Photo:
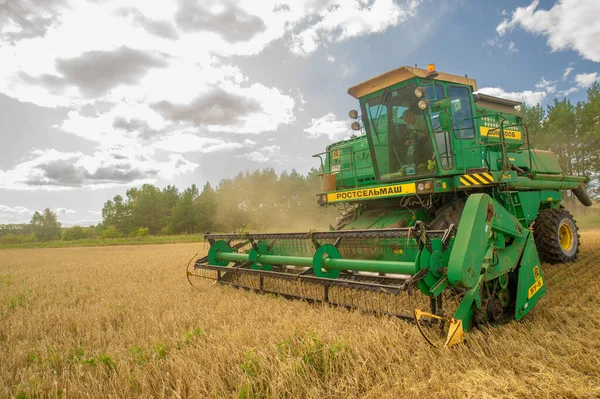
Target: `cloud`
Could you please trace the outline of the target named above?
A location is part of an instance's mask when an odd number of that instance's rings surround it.
[[[495,37],[493,38],[489,38],[484,41],[482,45],[482,47],[493,47],[502,48],[503,46],[501,41],[499,37]]]
[[[395,26],[410,17],[414,16],[421,0],[410,0],[406,7],[402,7],[392,0],[375,0],[371,2],[356,0],[349,0],[342,2],[337,2],[315,16],[316,22],[300,32],[293,35],[293,42],[291,50],[294,54],[305,56],[313,52],[319,47],[326,44],[340,42],[356,37],[384,31],[391,26]]]
[[[271,161],[274,155],[280,150],[280,146],[276,145],[266,146],[259,150],[250,152],[244,155],[245,158],[251,161],[261,163],[265,163]]]
[[[196,126],[207,125],[220,125],[234,123],[260,109],[260,104],[254,99],[227,92],[221,89],[217,88],[208,93],[199,96],[187,104],[174,104],[165,100],[157,103],[151,104],[151,108],[157,111],[164,118],[174,122],[189,122]]]
[[[58,208],[54,209],[54,212],[58,215],[72,214],[76,213],[76,211],[63,207]]]
[[[338,120],[336,116],[332,113],[329,113],[320,118],[312,118],[311,121],[310,126],[303,131],[309,133],[309,137],[314,138],[322,136],[328,136],[330,140],[337,141],[346,138],[352,134],[350,127],[351,122],[346,120]]]
[[[546,80],[542,75],[540,82],[536,83],[535,87],[539,89],[542,89],[551,94],[552,93],[556,92],[556,83],[559,81],[550,81]]]
[[[328,55],[326,59],[327,59],[327,61],[331,63],[335,63],[336,60],[334,56],[330,55]]]
[[[65,6],[65,1],[61,0],[48,0],[41,2],[34,0],[23,0],[13,1],[9,0],[0,2],[0,41],[12,42],[24,39],[39,37],[44,35],[47,31],[56,21],[61,8]]]
[[[96,219],[86,219],[82,220],[70,221],[61,220],[61,223],[62,227],[69,227],[78,226],[87,227],[99,224],[103,220],[100,218]]]
[[[50,190],[68,190],[78,188],[102,188],[154,182],[159,178],[170,179],[177,175],[190,172],[196,169],[199,165],[188,161],[179,154],[171,154],[166,161],[158,161],[153,158],[153,149],[134,147],[127,148],[123,147],[106,150],[99,150],[90,155],[85,155],[79,152],[64,153],[53,149],[31,151],[30,159],[18,164],[10,170],[0,170],[0,188],[23,190],[32,190],[40,188]]]
[[[507,92],[503,89],[499,87],[486,87],[478,90],[478,92],[489,95],[508,99],[525,103],[528,106],[533,106],[541,103],[545,99],[547,95],[547,91],[530,91],[528,90],[520,92]]]
[[[13,207],[0,204],[0,224],[13,224],[28,223],[33,215],[34,211],[22,206],[17,206]]]
[[[67,87],[72,85],[78,87],[83,96],[87,98],[100,96],[115,87],[124,84],[135,84],[153,67],[165,67],[168,63],[159,57],[137,50],[123,46],[112,51],[94,51],[86,52],[75,58],[56,60],[56,69],[62,76],[45,74],[39,77],[33,77],[25,73],[20,73],[23,79],[33,84],[38,83],[54,90]]]
[[[178,32],[173,23],[166,20],[160,20],[149,18],[143,14],[140,10],[133,8],[123,8],[116,13],[131,19],[132,24],[139,26],[147,32],[153,35],[166,39],[175,40],[180,37]]]
[[[119,130],[122,130],[129,133],[138,133],[140,138],[148,139],[160,134],[160,130],[153,129],[146,121],[139,119],[135,118],[127,119],[122,116],[117,116],[113,121],[112,127]]]
[[[580,90],[581,89],[577,87],[573,87],[568,89],[567,89],[560,92],[561,95],[566,96],[567,96],[572,93],[576,92]]]
[[[562,80],[566,80],[569,75],[574,69],[573,67],[567,67],[564,72],[562,76]]]
[[[596,72],[592,73],[584,73],[575,75],[575,81],[578,87],[582,88],[586,88],[590,86],[596,81],[598,80],[598,74],[599,73]]]
[[[241,143],[224,140],[224,139],[200,137],[193,134],[185,133],[178,133],[167,137],[161,141],[156,142],[153,146],[153,148],[169,151],[183,153],[191,152],[200,153],[208,153],[229,151],[244,147]]]
[[[215,33],[224,39],[229,42],[247,41],[257,34],[266,30],[266,26],[263,20],[256,15],[252,15],[241,9],[234,4],[226,4],[219,10],[211,11],[209,8],[201,6],[196,0],[179,0],[179,8],[175,16],[176,23],[183,31],[192,32],[206,31]]]
[[[568,50],[573,50],[579,53],[582,57],[600,63],[600,26],[597,22],[597,17],[600,13],[600,3],[596,0],[560,0],[548,10],[538,10],[539,0],[535,0],[528,7],[519,7],[514,10],[510,18],[505,19],[495,28],[501,36],[518,27],[532,33],[547,37],[547,43],[553,51]]]
[[[513,41],[509,41],[508,44],[508,53],[511,54],[515,54],[519,52],[519,51],[518,47],[517,49],[514,42]]]

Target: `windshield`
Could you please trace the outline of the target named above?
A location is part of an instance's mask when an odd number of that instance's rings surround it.
[[[437,165],[435,159],[433,147],[425,119],[424,112],[416,106],[417,99],[414,93],[415,85],[410,85],[399,89],[385,90],[380,96],[367,100],[364,104],[363,114],[367,116],[368,131],[370,138],[376,165],[380,180],[411,178],[430,175],[437,173]]]

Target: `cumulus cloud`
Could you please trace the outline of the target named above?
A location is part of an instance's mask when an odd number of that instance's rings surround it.
[[[63,207],[59,207],[59,208],[54,209],[54,212],[58,215],[60,215],[73,214],[77,212],[74,210]]]
[[[551,94],[552,93],[556,92],[556,83],[559,81],[551,81],[547,80],[542,76],[540,82],[536,83],[535,87],[539,89],[545,90],[546,92]]]
[[[352,130],[350,128],[351,121],[345,120],[338,120],[335,114],[329,113],[320,118],[312,118],[309,128],[304,129],[304,132],[307,132],[311,138],[316,138],[320,136],[328,136],[330,140],[337,141],[346,138],[352,134]]]
[[[34,211],[22,206],[15,206],[13,207],[1,204],[0,205],[0,224],[11,224],[28,223],[33,215]]]
[[[218,125],[234,123],[251,114],[260,110],[260,104],[253,98],[245,97],[216,88],[210,92],[199,96],[187,104],[175,104],[165,100],[157,103],[151,104],[151,108],[159,112],[163,118],[176,122],[189,122],[197,126],[206,125]]]
[[[361,36],[384,31],[391,26],[395,26],[409,17],[414,16],[421,0],[410,0],[406,7],[402,7],[392,0],[375,0],[371,3],[358,0],[349,0],[342,2],[335,2],[326,10],[315,16],[318,21],[293,36],[292,52],[298,55],[307,55],[313,52],[320,46],[330,43],[341,42],[353,37]]]
[[[213,10],[200,4],[195,0],[179,0],[179,8],[175,16],[176,24],[184,31],[193,32],[206,31],[215,33],[227,41],[232,42],[245,41],[249,40],[255,35],[265,30],[266,26],[263,20],[257,16],[249,13],[232,3],[226,4],[220,9]]]
[[[229,151],[244,147],[241,143],[225,140],[218,138],[213,138],[201,137],[193,134],[185,133],[177,133],[157,142],[153,146],[154,148],[169,151],[181,153],[193,152],[196,153],[208,153]]]
[[[56,69],[61,75],[44,74],[40,76],[32,76],[24,72],[19,73],[20,78],[27,83],[44,86],[54,93],[59,94],[61,90],[65,90],[72,86],[78,88],[84,98],[95,98],[120,85],[125,85],[137,84],[151,67],[166,67],[166,62],[162,58],[123,46],[113,51],[93,51],[84,53],[77,57],[68,59],[56,59]]]
[[[189,161],[177,154],[170,155],[167,161],[158,161],[154,158],[153,149],[139,148],[114,148],[109,150],[97,151],[91,155],[75,152],[66,153],[52,149],[32,151],[29,159],[18,164],[9,170],[0,170],[0,188],[9,189],[31,190],[40,188],[50,190],[68,190],[76,188],[101,188],[155,182],[158,178],[171,179],[177,175],[195,170],[199,165]]]
[[[520,92],[508,92],[503,89],[499,87],[486,87],[478,90],[478,92],[489,95],[508,99],[525,103],[528,106],[533,106],[541,103],[546,97],[548,93],[545,91],[530,91],[528,90]]]
[[[13,1],[9,0],[0,2],[0,41],[12,42],[18,40],[38,37],[43,36],[46,32],[56,21],[61,9],[66,5],[64,0],[48,0],[41,2],[34,0],[25,0]]]
[[[516,28],[521,28],[529,32],[547,37],[547,43],[553,51],[566,50],[573,50],[579,53],[582,57],[600,63],[600,26],[597,22],[597,17],[600,13],[600,3],[596,0],[559,0],[548,10],[538,9],[540,1],[536,0],[526,7],[519,7],[514,10],[510,18],[505,19],[495,28],[500,36]]]
[[[150,18],[145,15],[138,9],[131,7],[125,7],[117,11],[118,14],[131,19],[132,24],[140,27],[150,34],[166,39],[175,40],[179,38],[179,34],[173,23],[167,20]]]
[[[415,15],[421,0],[279,1],[193,2],[189,0],[154,2],[112,0],[94,1],[50,0],[38,3],[32,0],[0,1],[0,93],[21,101],[51,108],[70,107],[67,117],[55,125],[55,134],[72,134],[98,144],[90,153],[62,153],[55,150],[36,150],[25,160],[0,172],[0,187],[11,189],[97,187],[131,184],[171,177],[194,170],[197,165],[186,160],[181,154],[193,151],[203,153],[232,150],[252,145],[240,139],[223,138],[228,134],[256,134],[271,132],[296,121],[295,111],[305,103],[301,92],[287,92],[252,81],[231,63],[235,56],[255,55],[277,40],[283,40],[292,53],[306,56],[323,46],[383,31]],[[257,163],[274,157],[276,149],[272,146],[251,152],[249,157]],[[157,160],[154,152],[160,149],[171,153],[168,160]],[[354,67],[342,64],[340,70],[343,77],[354,74]],[[308,131],[318,136],[318,126]]]
[[[599,73],[596,72],[592,73],[584,73],[575,75],[575,81],[578,87],[582,88],[586,88],[590,86],[596,81],[598,80],[598,74]]]
[[[100,217],[96,219],[87,219],[71,221],[65,220],[61,220],[61,225],[64,227],[69,227],[78,226],[87,227],[95,225],[103,221]]]
[[[244,155],[245,158],[251,161],[259,163],[265,163],[271,161],[274,155],[280,150],[280,146],[276,145],[267,146],[255,151],[250,152]]]

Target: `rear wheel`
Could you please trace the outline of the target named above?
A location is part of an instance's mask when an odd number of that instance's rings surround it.
[[[541,260],[551,263],[565,263],[575,261],[579,250],[579,238],[578,229],[572,215],[566,209],[546,209],[539,212],[534,225],[534,237],[538,252]]]

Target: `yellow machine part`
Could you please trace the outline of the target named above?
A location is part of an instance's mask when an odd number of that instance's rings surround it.
[[[442,322],[448,323],[448,332],[446,340],[443,347],[449,348],[464,341],[464,335],[462,323],[462,320],[458,320],[451,318],[446,318],[427,312],[416,309],[414,314],[415,316],[415,321],[420,332],[423,337],[428,343],[434,347],[439,348],[427,334],[424,328],[422,319],[425,318],[438,320]]]

